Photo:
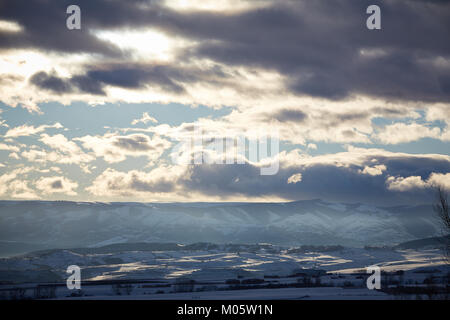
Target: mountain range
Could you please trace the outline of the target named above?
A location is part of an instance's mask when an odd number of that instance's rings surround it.
[[[439,221],[434,217],[431,205],[384,207],[378,207],[361,204],[332,203],[321,200],[308,200],[284,203],[115,203],[52,201],[0,201],[0,257],[37,250],[57,248],[98,247],[118,243],[153,242],[163,243],[167,242],[187,244],[198,242],[231,243],[269,243],[279,245],[338,245],[358,247],[366,246],[391,245],[407,241],[439,235]]]

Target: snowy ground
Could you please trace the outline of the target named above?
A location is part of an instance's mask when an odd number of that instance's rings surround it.
[[[101,296],[91,296],[83,297],[80,299],[121,300],[125,299],[142,300],[331,300],[329,299],[338,300],[383,300],[393,298],[382,292],[371,290],[365,288],[351,289],[335,288],[326,287],[322,288],[291,288],[269,289],[235,290],[208,292],[189,292],[179,293],[157,294],[138,294],[126,296],[113,296],[109,295]]]
[[[65,286],[66,270],[69,265],[80,265],[83,285],[81,298],[90,299],[271,299],[388,299],[395,298],[384,293],[366,289],[366,280],[368,276],[365,268],[372,265],[378,265],[386,274],[383,285],[393,285],[422,286],[430,279],[442,287],[450,267],[443,263],[440,251],[436,249],[416,250],[346,248],[325,252],[307,251],[268,246],[262,246],[251,252],[234,251],[226,248],[208,250],[206,245],[197,250],[159,251],[128,251],[99,253],[85,252],[74,250],[56,250],[0,259],[0,297],[6,298],[10,297],[9,288],[30,288],[24,295],[30,297],[36,284],[60,283],[55,289],[54,298],[66,298],[72,294]],[[305,285],[305,276],[310,282]],[[318,277],[317,270],[323,270]],[[393,274],[401,270],[402,274]]]

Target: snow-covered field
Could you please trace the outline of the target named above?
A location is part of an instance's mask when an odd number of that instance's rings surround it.
[[[443,263],[435,237],[440,231],[436,219],[431,218],[430,206],[375,207],[364,204],[331,203],[320,200],[309,200],[284,203],[114,203],[50,201],[0,201],[0,298],[8,299],[31,298],[73,298],[200,299],[206,298],[243,299],[296,299],[349,298],[378,299],[393,298],[398,286],[410,296],[421,295],[419,288],[425,288],[434,295],[448,283],[448,266]],[[375,265],[382,268],[383,292],[366,289],[366,267]],[[82,290],[73,292],[66,289],[67,269],[71,264],[81,267]],[[396,244],[411,240],[400,247]]]
[[[393,298],[384,293],[374,290],[369,290],[365,288],[350,289],[327,287],[322,288],[290,288],[268,289],[236,290],[197,292],[169,293],[167,294],[137,294],[125,296],[117,295],[91,296],[81,297],[81,299],[92,300],[90,299],[103,300],[122,300],[126,299],[141,300],[331,300],[385,300]]]
[[[305,299],[390,299],[394,297],[382,292],[366,289],[366,267],[377,264],[383,272],[384,285],[398,284],[421,287],[431,277],[437,285],[443,285],[450,269],[444,264],[439,249],[408,250],[318,247],[314,249],[281,247],[268,245],[216,245],[203,243],[171,250],[134,251],[132,246],[115,246],[67,250],[53,250],[0,259],[0,279],[3,283],[14,281],[21,284],[3,284],[0,290],[15,287],[32,287],[39,283],[61,283],[55,289],[54,298],[68,298],[73,293],[65,287],[66,269],[69,265],[80,265],[83,284],[82,299]]]

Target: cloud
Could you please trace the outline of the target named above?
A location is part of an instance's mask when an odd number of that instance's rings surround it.
[[[1,20],[0,21],[0,31],[5,32],[9,32],[14,33],[19,32],[23,30],[21,26],[18,23],[9,21]]]
[[[429,121],[441,121],[446,122],[450,125],[450,109],[447,104],[441,104],[443,103],[439,104],[436,104],[432,105],[427,108],[426,116],[426,120]]]
[[[147,124],[149,122],[154,123],[158,123],[158,121],[154,118],[149,115],[148,112],[144,112],[141,118],[133,120],[131,124],[134,125],[138,124],[139,123]]]
[[[269,126],[272,132],[278,132],[280,140],[294,144],[306,145],[313,142],[364,143],[372,143],[371,137],[374,133],[374,125],[371,120],[380,114],[379,107],[367,108],[367,116],[350,118],[351,113],[361,112],[356,103],[332,102],[317,110],[314,105],[307,105],[299,107],[284,107],[283,104],[271,106],[271,111],[266,111],[264,107],[260,105],[242,110],[235,110],[229,114],[217,119],[202,118],[190,123],[184,123],[178,126],[170,126],[163,124],[143,129],[133,128],[126,130],[152,132],[179,140],[180,135],[189,136],[193,134],[193,130],[187,129],[197,127],[208,135],[218,137],[233,137],[244,135],[261,134]],[[276,117],[285,121],[276,120]],[[305,118],[303,114],[309,114]],[[281,114],[286,118],[280,118]]]
[[[96,80],[84,75],[74,75],[70,80],[66,80],[73,88],[77,88],[80,92],[94,95],[98,95],[102,96],[106,95],[106,94],[103,88],[103,84],[101,82],[97,81]]]
[[[51,148],[56,151],[49,153],[35,150],[31,150],[30,153],[26,153],[29,160],[34,159],[32,158],[39,159],[43,161],[52,161],[60,163],[86,163],[95,160],[93,156],[84,152],[76,143],[67,139],[64,135],[60,134],[55,135],[51,136],[47,134],[41,134],[40,141]],[[33,157],[34,153],[37,157]]]
[[[11,195],[12,198],[23,199],[31,200],[32,199],[39,199],[40,197],[28,186],[28,182],[24,181],[15,180],[10,183],[9,188]]]
[[[302,122],[307,118],[307,114],[306,114],[300,110],[286,109],[282,109],[273,114],[273,118],[281,122]]]
[[[9,157],[13,159],[19,160],[20,159],[19,155],[15,152],[13,152],[9,154]]]
[[[300,173],[296,173],[298,174],[294,174],[288,178],[287,183],[289,184],[294,183],[294,184],[302,181],[302,174]]]
[[[88,1],[78,1],[77,4],[82,8],[82,13],[89,12],[90,14],[83,15],[83,29],[72,32],[65,27],[66,9],[71,3],[70,1],[60,1],[56,3],[43,2],[38,0],[27,1],[21,0],[16,1],[3,1],[0,15],[0,19],[8,20],[21,25],[21,31],[12,33],[2,32],[0,44],[0,48],[6,49],[11,48],[36,48],[67,53],[87,53],[85,52],[107,55],[121,55],[120,50],[112,43],[100,40],[89,32],[89,26],[92,27],[95,23],[90,19],[91,15],[94,19],[101,19],[102,10],[109,10],[110,18],[106,18],[103,14],[103,23],[107,19],[111,23],[120,11],[124,14],[136,12],[137,8],[136,5],[126,6],[118,1],[100,1],[94,5]],[[129,14],[128,19],[134,19]]]
[[[431,187],[434,187],[439,186],[445,189],[450,191],[450,173],[444,173],[446,174],[440,173],[432,173],[429,177],[428,182]]]
[[[127,156],[137,157],[140,156],[146,156],[151,161],[157,160],[166,149],[170,147],[171,143],[170,142],[155,135],[151,139],[149,136],[142,134],[134,134],[125,136],[121,136],[114,133],[109,133],[102,136],[86,136],[73,139],[81,142],[84,148],[92,150],[97,157],[103,157],[106,162],[111,163],[124,161]]]
[[[364,202],[381,205],[407,203],[422,203],[430,200],[427,192],[433,183],[446,180],[450,171],[450,157],[441,155],[413,155],[389,152],[379,149],[370,149],[350,148],[345,152],[315,156],[306,155],[299,150],[280,153],[278,157],[280,168],[276,175],[268,176],[260,176],[260,166],[247,162],[241,164],[227,165],[223,164],[179,165],[150,172],[133,170],[128,172],[121,172],[110,168],[97,177],[87,190],[98,197],[115,198],[139,197],[141,198],[182,200],[186,199],[186,195],[193,196],[199,201],[215,200],[232,201],[239,199],[246,201],[258,199],[285,200],[296,200],[318,198],[334,201],[355,202]],[[420,188],[409,187],[420,185],[419,177],[429,177],[427,184]],[[400,191],[408,192],[404,198],[399,195]],[[405,180],[399,177],[405,176],[415,177]]]
[[[21,199],[38,199],[39,197],[29,186],[29,182],[23,179],[23,177],[35,169],[32,167],[22,167],[10,171],[0,176],[0,195],[4,196],[8,195],[12,198]]]
[[[56,193],[60,194],[64,194],[72,196],[76,196],[77,192],[74,190],[78,188],[78,183],[64,177],[60,176],[53,177],[43,177],[36,181],[36,188],[41,192],[45,194],[52,194]]]
[[[421,176],[397,177],[388,177],[386,182],[388,189],[402,192],[406,191],[410,191],[416,189],[420,189],[440,187],[445,189],[450,190],[450,173],[438,173],[432,172],[427,180],[423,180]]]
[[[396,123],[394,124],[385,126],[381,131],[376,137],[381,143],[388,144],[392,144],[405,143],[418,140],[424,138],[428,138],[441,139],[441,132],[440,128],[436,127],[431,128],[427,126],[415,123],[408,124],[402,123]]]
[[[39,141],[51,149],[50,151],[43,148],[40,148],[34,145],[21,152],[21,156],[28,161],[44,164],[49,162],[53,163],[68,164],[79,164],[81,167],[85,163],[93,162],[96,158],[91,154],[84,152],[75,142],[68,139],[63,134],[50,135],[45,133],[40,135]]]
[[[15,171],[8,173],[6,173],[0,176],[0,194],[3,195],[8,192],[9,184],[9,183],[15,179],[17,175],[17,171],[15,169]]]
[[[31,76],[29,82],[39,88],[49,91],[54,94],[65,95],[76,95],[76,93],[96,95],[102,96],[106,95],[106,87],[114,87],[129,90],[148,89],[150,88],[162,91],[168,94],[180,95],[186,92],[183,83],[192,84],[206,82],[211,79],[215,81],[226,76],[218,70],[193,67],[189,67],[135,63],[131,61],[106,64],[97,63],[95,66],[85,66],[84,73],[79,74],[75,74],[70,77],[61,77],[53,71],[49,73],[42,71],[37,72]]]
[[[398,153],[377,149],[347,148],[345,144],[372,145],[389,144],[389,150],[401,150],[406,146],[393,146],[426,138],[438,139],[443,148],[450,139],[450,82],[449,3],[444,1],[385,1],[381,4],[383,29],[374,33],[365,27],[366,9],[370,1],[258,1],[155,1],[135,0],[124,3],[118,0],[77,1],[82,10],[82,30],[65,29],[66,8],[71,1],[7,0],[2,2],[0,14],[0,101],[11,107],[21,106],[31,112],[41,112],[39,105],[44,102],[56,102],[76,108],[79,101],[92,105],[103,104],[157,102],[171,108],[174,103],[230,109],[229,113],[211,112],[212,116],[174,126],[175,122],[158,123],[158,113],[145,112],[140,119],[124,118],[133,128],[114,128],[115,132],[96,131],[95,126],[80,134],[71,133],[70,137],[45,131],[50,128],[61,129],[61,125],[25,124],[11,129],[0,119],[5,140],[0,145],[6,163],[35,162],[39,164],[74,164],[87,175],[96,175],[94,182],[81,173],[76,182],[82,185],[91,183],[89,193],[96,196],[126,199],[136,195],[145,199],[181,199],[248,200],[261,199],[292,200],[318,197],[332,200],[385,202],[425,200],[424,195],[432,184],[444,183],[450,168],[448,156]],[[169,166],[166,157],[173,142],[196,135],[193,129],[196,124],[202,127],[210,137],[230,137],[270,129],[279,132],[281,144],[286,149],[278,157],[280,168],[278,175],[261,177],[259,164],[246,161],[238,165]],[[123,162],[130,157],[142,157],[152,165],[160,166],[161,171],[148,171],[149,166],[137,169]],[[6,188],[6,194],[29,194],[31,182],[18,174],[12,181],[28,181],[25,185],[15,182],[16,191]],[[28,136],[26,145],[14,145],[14,138]],[[325,155],[324,150],[347,150]],[[1,170],[13,171],[15,167],[9,164]],[[210,152],[206,155],[215,159],[220,155]]]
[[[346,152],[334,154],[315,156],[310,156],[296,152],[280,153],[280,169],[277,175],[271,176],[259,176],[259,169],[249,164],[232,166],[208,165],[194,166],[191,170],[190,178],[184,182],[187,190],[197,190],[208,195],[219,194],[225,199],[238,195],[245,195],[250,198],[254,197],[269,196],[293,200],[317,198],[327,199],[333,201],[346,201],[350,202],[361,201],[378,204],[399,203],[405,200],[395,193],[396,189],[387,188],[385,181],[388,176],[400,176],[406,173],[418,173],[424,176],[428,176],[432,173],[440,173],[445,174],[450,171],[450,160],[449,156],[431,155],[410,155],[398,153],[392,153],[375,149],[366,150],[356,149],[351,149]],[[418,190],[409,194],[406,201],[417,202],[428,201],[428,193]],[[288,183],[291,177],[301,172],[301,183]],[[385,168],[382,174],[377,174]],[[378,167],[374,170],[375,163]]]
[[[103,84],[96,80],[83,75],[76,75],[70,78],[61,78],[54,72],[51,74],[47,74],[44,70],[36,73],[31,76],[29,82],[41,89],[50,91],[55,94],[66,94],[75,92],[77,88],[78,91],[84,93],[88,93],[96,95],[105,95],[105,92],[103,90]]]
[[[317,145],[313,143],[309,143],[307,146],[307,148],[313,150],[317,150]]]
[[[383,171],[387,171],[385,170],[387,169],[385,165],[377,165],[373,167],[366,166],[364,169],[359,171],[360,173],[369,175],[373,176],[377,176],[383,174]]]
[[[389,26],[389,32],[370,33],[364,25],[364,13],[370,1],[329,3],[328,1],[300,2],[283,1],[261,9],[224,15],[194,12],[187,14],[169,14],[172,18],[169,24],[162,26],[174,34],[181,34],[201,41],[193,54],[231,65],[241,65],[275,69],[287,77],[287,86],[296,93],[332,99],[341,99],[357,93],[373,96],[395,99],[434,101],[448,101],[450,92],[446,88],[441,71],[432,64],[424,62],[415,53],[423,50],[426,56],[446,56],[450,48],[444,42],[448,35],[448,22],[443,20],[436,22],[436,15],[445,19],[446,14],[441,11],[448,9],[448,3],[436,3],[425,8],[423,4],[406,1],[388,2],[383,3],[383,23]],[[361,54],[366,48],[382,50],[384,54],[379,56]],[[422,22],[419,24],[406,22],[418,19]],[[337,16],[345,17],[345,21],[332,18]]]
[[[56,93],[64,93],[71,92],[72,90],[69,84],[65,81],[61,79],[54,75],[48,75],[47,73],[43,72],[38,72],[31,77],[30,80],[31,83],[43,89],[46,89],[52,91]]]
[[[15,146],[2,143],[0,143],[0,150],[4,150],[9,151],[17,152],[21,149],[19,147]]]
[[[176,169],[163,167],[160,167],[149,172],[144,172],[136,170],[132,170],[128,172],[120,172],[110,168],[107,169],[94,180],[91,186],[85,189],[94,195],[105,197],[105,196],[112,197],[148,197],[155,196],[162,193],[169,193],[173,192],[178,188],[176,183],[178,178]]]
[[[31,150],[26,150],[21,153],[21,156],[25,159],[31,162],[43,163],[48,162],[57,162],[61,160],[62,158],[58,153],[54,152],[48,152],[44,150],[30,149]]]
[[[42,132],[49,128],[53,128],[60,129],[64,127],[59,123],[56,123],[52,125],[43,125],[36,127],[28,125],[23,125],[9,129],[6,133],[5,136],[7,138],[14,138],[22,136],[28,136],[37,134]]]
[[[78,153],[82,150],[72,141],[69,141],[65,136],[61,134],[57,134],[52,136],[47,134],[41,134],[41,138],[39,140],[45,144],[53,148],[54,149],[56,149],[65,153]]]
[[[191,5],[192,10],[186,10],[186,5],[180,2],[132,1],[125,5],[119,1],[77,1],[83,12],[82,30],[67,30],[64,25],[65,9],[71,1],[60,1],[57,5],[35,0],[4,1],[0,18],[20,26],[22,30],[12,33],[2,32],[0,48],[6,56],[10,50],[26,50],[36,52],[50,52],[47,56],[64,54],[67,60],[49,64],[46,69],[29,71],[25,76],[45,94],[35,90],[31,93],[18,90],[3,99],[13,106],[20,103],[31,110],[37,110],[36,101],[56,100],[64,103],[77,100],[100,103],[107,101],[183,102],[212,106],[223,105],[244,106],[258,101],[270,106],[274,101],[286,98],[316,97],[322,99],[354,99],[361,96],[394,101],[416,101],[448,103],[450,99],[448,45],[449,20],[447,14],[449,6],[448,2],[386,1],[382,6],[384,28],[379,32],[372,32],[365,27],[365,10],[372,2],[344,0],[334,3],[327,1],[243,1],[237,6],[230,2],[222,2],[223,12],[200,4]],[[167,59],[163,61],[149,59],[135,53],[141,47],[153,47],[136,40],[130,48],[119,47],[104,34],[120,35],[126,32],[133,39],[142,39],[133,35],[151,32],[177,45],[168,47]],[[275,114],[282,121],[298,121],[304,118],[296,111],[293,117],[283,113]],[[54,67],[64,78],[50,71]],[[347,130],[346,135],[358,135]],[[31,94],[36,98],[29,100]]]
[[[181,93],[185,90],[181,85],[176,83],[173,79],[181,75],[174,69],[167,66],[143,66],[139,67],[131,66],[122,66],[117,67],[113,66],[108,69],[102,70],[92,70],[87,73],[88,77],[93,80],[108,85],[132,89],[137,88],[141,88],[147,86],[157,85],[163,89],[169,91],[176,93]]]
[[[21,76],[12,74],[1,74],[0,83],[0,85],[13,85],[18,82],[22,81],[25,79]]]
[[[398,191],[407,191],[418,188],[423,188],[427,187],[427,183],[423,181],[421,177],[419,176],[411,176],[406,178],[400,177],[390,177],[386,180],[387,186],[388,184],[388,189]]]

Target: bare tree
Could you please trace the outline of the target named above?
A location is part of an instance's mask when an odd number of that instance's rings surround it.
[[[432,206],[439,219],[442,225],[445,259],[447,263],[450,263],[450,216],[448,198],[447,192],[441,187],[437,187],[437,203]]]

